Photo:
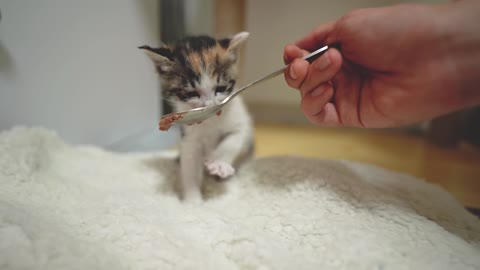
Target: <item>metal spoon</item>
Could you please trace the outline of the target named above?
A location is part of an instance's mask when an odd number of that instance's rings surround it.
[[[187,111],[177,112],[171,113],[163,116],[160,121],[160,130],[168,130],[173,123],[182,124],[191,124],[203,121],[209,118],[217,113],[230,101],[237,95],[243,91],[259,83],[267,80],[277,76],[282,73],[287,69],[288,65],[287,65],[263,77],[244,86],[240,88],[229,96],[225,98],[222,102],[216,105],[204,107],[195,108]],[[326,51],[330,46],[325,46],[303,57],[306,61],[312,62],[321,55],[321,53]]]

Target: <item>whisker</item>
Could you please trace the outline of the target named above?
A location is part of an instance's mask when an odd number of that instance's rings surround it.
[[[169,102],[171,101],[167,99],[162,96],[161,99],[165,101]]]

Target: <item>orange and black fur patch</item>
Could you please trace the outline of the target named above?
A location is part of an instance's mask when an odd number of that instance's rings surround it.
[[[217,40],[208,36],[196,36],[194,37],[186,37],[171,45],[165,45],[159,48],[152,48],[148,46],[142,46],[138,48],[147,50],[164,57],[165,61],[155,66],[162,80],[164,95],[168,98],[178,98],[181,102],[199,96],[195,89],[199,84],[202,76],[207,76],[215,80],[219,87],[210,90],[230,93],[234,89],[236,73],[235,66],[235,59],[228,54],[227,50],[230,43],[230,38]]]

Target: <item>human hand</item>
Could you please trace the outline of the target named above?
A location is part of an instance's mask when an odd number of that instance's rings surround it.
[[[480,95],[477,90],[473,95],[471,87],[465,86],[464,82],[478,76],[480,55],[478,48],[469,50],[470,56],[463,47],[471,48],[473,43],[479,45],[479,33],[470,26],[474,20],[478,23],[477,15],[480,10],[479,1],[460,1],[462,2],[440,5],[405,5],[382,8],[373,8],[356,10],[335,21],[320,25],[310,33],[294,44],[285,47],[284,55],[285,63],[292,63],[285,72],[285,79],[289,86],[300,90],[302,111],[310,121],[319,125],[328,126],[383,127],[399,126],[423,121],[449,112],[480,103]],[[299,58],[326,44],[340,44],[341,50],[331,49],[311,64]],[[470,64],[472,56],[478,61]],[[461,42],[457,41],[460,36]]]

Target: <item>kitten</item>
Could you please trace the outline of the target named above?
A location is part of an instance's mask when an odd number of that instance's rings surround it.
[[[218,104],[226,97],[235,90],[237,74],[237,60],[239,47],[248,37],[249,33],[243,32],[232,37],[219,40],[206,36],[187,37],[172,45],[163,45],[159,48],[141,47],[154,63],[161,79],[163,95],[170,101],[176,111],[182,111],[200,107]],[[182,137],[180,145],[180,175],[183,198],[190,201],[202,199],[201,189],[204,178],[208,174],[224,179],[232,176],[235,172],[234,166],[243,158],[251,155],[253,147],[253,129],[251,119],[245,106],[240,97],[236,97],[223,109],[222,113],[208,119],[199,124],[188,126],[182,126]]]

